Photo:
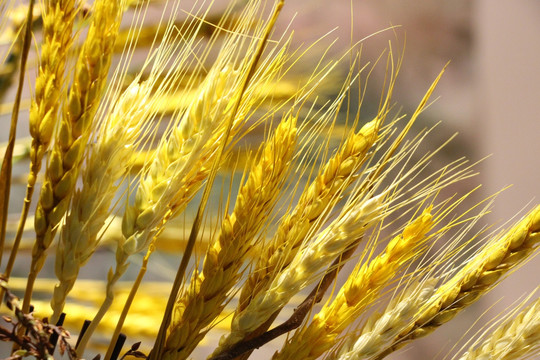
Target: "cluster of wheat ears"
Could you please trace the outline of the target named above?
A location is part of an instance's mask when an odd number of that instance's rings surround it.
[[[428,105],[441,71],[411,116],[398,116],[391,97],[402,60],[391,45],[378,61],[388,72],[375,116],[367,121],[359,113],[372,65],[361,65],[359,45],[354,45],[341,59],[322,59],[301,82],[288,77],[309,50],[291,48],[291,34],[277,34],[273,27],[284,2],[239,1],[215,14],[207,2],[196,2],[185,10],[178,1],[126,0],[45,0],[23,3],[1,0],[1,32],[13,31],[13,41],[2,60],[1,90],[15,89],[9,137],[4,149],[0,185],[1,210],[2,293],[9,310],[0,328],[8,359],[31,357],[40,359],[93,357],[101,352],[107,360],[120,358],[185,359],[218,328],[224,333],[209,359],[245,359],[256,349],[286,333],[285,341],[272,359],[380,359],[440,327],[495,286],[499,280],[533,255],[540,238],[540,206],[535,207],[512,226],[474,230],[492,205],[492,196],[468,208],[463,205],[471,193],[449,196],[448,186],[475,175],[471,164],[461,158],[434,170],[430,162],[440,149],[420,155],[420,145],[428,141],[431,129],[409,134],[416,119]],[[460,359],[507,359],[528,358],[540,355],[540,302],[530,297],[522,304],[463,348]],[[174,281],[165,284],[168,298],[143,280],[151,258],[164,250],[176,255],[178,267]],[[20,220],[7,218],[14,161],[30,162]],[[26,115],[23,87],[31,80],[28,152],[18,155],[16,137],[18,118]],[[345,60],[350,64],[335,97],[321,101],[324,83]],[[85,265],[110,268],[107,276],[98,282],[78,278]],[[243,139],[256,128],[265,140],[251,152]],[[98,248],[116,251],[109,265],[92,259]],[[36,78],[26,65],[33,48],[38,49]],[[37,279],[41,270],[54,262],[55,280]],[[29,266],[26,279],[10,277],[15,265]],[[70,336],[61,325],[66,321],[82,330]],[[163,9],[161,17],[147,25],[146,19],[158,9]],[[86,299],[87,305],[70,304],[78,297]],[[119,281],[132,270],[132,282]],[[13,295],[21,289],[22,301]],[[170,221],[175,231],[166,233]]]

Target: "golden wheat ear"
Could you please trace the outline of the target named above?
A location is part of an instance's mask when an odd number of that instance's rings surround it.
[[[41,191],[35,217],[36,242],[33,249],[28,284],[25,294],[24,306],[28,306],[31,298],[33,283],[42,267],[46,256],[45,252],[53,240],[58,227],[68,208],[76,183],[92,128],[92,124],[99,105],[111,63],[112,51],[121,19],[120,0],[98,1],[94,3],[92,14],[93,18],[85,41],[75,65],[74,77],[63,110],[63,114],[55,140],[55,144],[49,158],[45,179]]]
[[[73,286],[78,275],[79,269],[86,264],[98,246],[101,239],[100,234],[111,212],[111,204],[121,183],[129,169],[132,152],[140,140],[140,136],[145,130],[145,124],[139,122],[145,115],[133,104],[133,100],[141,100],[138,90],[145,91],[136,83],[129,87],[120,99],[111,114],[102,125],[96,138],[96,142],[86,158],[86,165],[83,170],[82,179],[82,187],[75,192],[60,238],[56,254],[55,272],[59,282],[55,287],[51,304],[53,311],[51,322],[55,323],[62,312],[66,297]]]
[[[329,352],[327,358],[330,360],[341,360],[369,358],[378,354],[389,343],[411,322],[412,322],[417,311],[433,294],[436,283],[436,279],[430,279],[410,286],[397,297],[390,302],[383,313],[376,312],[367,319],[359,334],[357,336],[354,331],[347,335],[346,340],[338,346],[336,350]]]
[[[252,169],[245,184],[241,189],[232,213],[223,220],[220,233],[207,252],[201,273],[195,272],[185,293],[180,297],[175,306],[175,315],[170,326],[163,359],[182,359],[188,356],[207,332],[203,331],[223,310],[230,291],[240,278],[240,270],[255,240],[255,236],[264,225],[274,205],[289,169],[290,161],[294,153],[297,134],[295,117],[288,116],[279,125],[262,149],[262,156]]]
[[[264,251],[263,255],[259,257],[257,264],[242,290],[240,298],[238,311],[242,311],[256,294],[266,288],[279,269],[287,267],[295,256],[308,233],[316,232],[321,225],[319,218],[341,198],[341,194],[353,183],[356,178],[355,174],[366,160],[367,153],[378,138],[380,119],[375,119],[362,127],[359,131],[350,135],[336,155],[331,158],[321,172],[303,192],[295,209],[281,220],[275,236]]]

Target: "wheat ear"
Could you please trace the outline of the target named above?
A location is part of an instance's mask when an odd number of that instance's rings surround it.
[[[79,169],[90,133],[92,122],[98,107],[108,73],[111,61],[112,51],[121,19],[121,9],[120,0],[101,0],[94,3],[94,16],[85,41],[75,67],[73,83],[69,92],[67,103],[64,107],[59,129],[53,149],[50,155],[44,183],[42,187],[36,211],[35,220],[36,241],[32,253],[32,260],[27,289],[25,293],[25,300],[30,300],[33,283],[45,260],[45,251],[50,245],[55,235],[57,227],[67,210],[77,180]]]
[[[209,166],[214,160],[223,137],[228,141],[232,138],[225,136],[228,120],[232,123],[231,135],[235,135],[255,102],[253,94],[255,88],[262,85],[278,73],[282,65],[284,52],[280,51],[270,62],[265,64],[264,70],[249,74],[248,81],[242,76],[242,70],[250,65],[250,57],[245,58],[237,70],[231,63],[237,55],[238,47],[230,44],[230,48],[225,48],[199,88],[197,98],[186,111],[178,114],[173,123],[180,125],[174,127],[168,137],[161,142],[156,151],[152,162],[145,171],[136,192],[135,204],[127,206],[122,222],[122,237],[117,245],[115,269],[108,272],[106,298],[79,344],[77,351],[81,356],[91,335],[109,308],[114,298],[113,288],[127,269],[130,256],[146,248],[171,218],[178,215],[201,186],[211,170]],[[231,104],[239,105],[234,108]]]
[[[144,124],[148,118],[153,117],[152,105],[154,100],[150,97],[155,81],[155,75],[153,72],[148,79],[139,84],[137,79],[121,94],[108,122],[112,127],[124,127],[117,135],[110,134],[112,142],[116,136],[126,136],[126,140],[130,139],[138,133],[143,131],[140,127],[144,128]],[[119,279],[123,272],[119,274],[114,272],[110,268],[106,290],[106,299],[92,323],[79,343],[77,350],[82,354],[91,334],[95,329],[103,316],[112,303],[113,297],[113,286]],[[121,144],[112,144],[104,143],[103,154],[96,153],[96,163],[102,161],[101,156],[105,157],[110,156],[125,156],[130,158],[132,149],[126,148],[119,150],[115,147]],[[87,248],[87,252],[80,260],[87,259],[86,255],[91,255],[91,248]],[[117,153],[107,155],[106,151],[116,149]],[[134,128],[130,129],[126,127],[129,123],[136,124]],[[66,236],[70,237],[71,228],[66,230]],[[97,206],[105,208],[105,205],[100,203],[98,198]],[[110,188],[102,187],[103,191],[113,190]],[[118,163],[110,163],[109,165],[118,167]],[[112,172],[124,171],[115,168]],[[111,176],[109,180],[111,185],[114,181]],[[130,132],[123,135],[121,135],[122,132]],[[124,271],[127,266],[124,261]],[[82,249],[86,245],[81,243]],[[91,153],[90,158],[95,155]],[[135,131],[135,135],[130,133]],[[126,165],[122,163],[122,168]],[[99,181],[104,181],[100,177]],[[85,203],[81,205],[85,208]]]
[[[260,160],[252,170],[245,185],[241,188],[232,214],[224,219],[219,236],[207,252],[201,274],[195,272],[186,293],[180,298],[175,307],[175,316],[170,327],[163,359],[185,359],[207,332],[202,329],[210,324],[222,311],[229,292],[240,277],[240,269],[247,253],[251,249],[254,237],[263,225],[275,203],[279,190],[288,171],[290,161],[294,152],[297,135],[295,117],[290,117],[277,127],[273,136],[265,145]]]
[[[56,255],[55,271],[60,283],[55,286],[51,305],[54,312],[50,322],[55,323],[63,308],[67,294],[72,288],[78,275],[79,270],[93,254],[100,240],[98,236],[109,215],[111,204],[119,185],[117,181],[123,177],[130,167],[129,163],[135,143],[144,129],[144,125],[140,123],[144,110],[137,107],[132,100],[141,100],[138,95],[140,86],[135,82],[125,91],[108,119],[96,137],[96,144],[87,157],[87,163],[82,175],[82,188],[75,192],[69,213],[62,231]]]
[[[436,281],[432,278],[418,285],[413,285],[406,289],[400,296],[393,299],[383,313],[376,313],[369,317],[362,329],[360,336],[356,337],[351,334],[340,349],[330,354],[328,359],[348,360],[366,358],[374,356],[389,343],[413,320],[414,316],[418,310],[433,294]]]
[[[509,360],[520,359],[526,356],[528,358],[536,354],[540,351],[540,298],[538,298],[526,308],[515,316],[507,320],[492,332],[491,336],[480,345],[475,348],[469,349],[459,360],[485,360],[492,359]]]
[[[9,277],[17,252],[24,228],[36,182],[37,176],[40,171],[43,157],[51,142],[58,116],[58,112],[64,81],[64,72],[68,53],[72,43],[72,31],[74,19],[76,12],[74,0],[49,0],[44,2],[42,17],[43,21],[43,42],[38,75],[35,82],[34,98],[31,104],[29,118],[29,128],[32,139],[30,151],[30,171],[28,176],[27,187],[19,224],[5,275]],[[23,302],[23,311],[28,313],[29,301]]]
[[[402,233],[391,240],[383,253],[370,262],[359,265],[351,274],[332,302],[325,304],[309,325],[296,333],[284,346],[282,350],[274,355],[273,359],[293,359],[299,357],[303,359],[315,359],[334,346],[336,337],[355,320],[358,316],[377,296],[381,289],[388,285],[390,281],[403,266],[412,258],[419,254],[418,248],[426,239],[425,235],[431,229],[433,222],[429,207],[417,218],[405,227]]]
[[[267,290],[257,294],[243,311],[236,313],[232,321],[230,334],[222,338],[219,346],[214,352],[213,356],[220,354],[241,340],[247,335],[269,319],[276,310],[281,308],[289,302],[292,297],[315,280],[319,274],[325,270],[334,260],[337,256],[344,252],[348,247],[363,235],[365,231],[371,227],[380,214],[384,198],[383,194],[366,199],[359,199],[345,207],[340,216],[330,225],[313,239],[298,253],[289,266],[280,273],[272,282]]]
[[[340,194],[357,178],[354,174],[365,161],[368,152],[378,138],[380,120],[376,119],[364,125],[357,133],[351,134],[337,152],[328,162],[322,171],[302,194],[294,211],[290,214],[286,215],[280,223],[275,236],[267,247],[262,248],[263,253],[260,257],[254,269],[242,289],[239,301],[238,312],[242,311],[250,302],[255,295],[266,288],[276,275],[280,268],[284,268],[288,266],[298,251],[307,234],[316,231],[316,227],[320,227],[321,223],[319,220],[323,213],[340,199]]]
[[[376,358],[381,359],[410,341],[428,334],[441,325],[452,319],[458,312],[475,301],[494,286],[499,278],[518,264],[533,252],[534,248],[540,240],[540,206],[538,206],[526,216],[503,236],[488,244],[477,254],[456,274],[447,282],[438,288],[436,292],[421,311],[414,324],[396,337],[392,345]]]

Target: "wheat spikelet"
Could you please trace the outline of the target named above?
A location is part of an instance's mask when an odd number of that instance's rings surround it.
[[[293,359],[298,356],[304,359],[314,359],[323,354],[333,346],[336,338],[344,329],[354,321],[357,317],[377,296],[380,290],[386,286],[404,264],[418,253],[418,246],[425,242],[425,236],[433,224],[430,207],[417,218],[405,227],[402,233],[390,241],[384,252],[368,264],[359,265],[351,274],[333,301],[322,308],[309,325],[298,332],[286,343],[282,350],[274,355],[273,359]]]
[[[119,186],[117,182],[129,169],[129,162],[134,145],[139,136],[143,131],[144,125],[139,122],[146,117],[143,110],[134,101],[140,101],[148,107],[147,100],[139,95],[139,89],[143,94],[148,92],[138,84],[134,83],[123,94],[105,125],[101,128],[100,133],[96,136],[97,142],[87,158],[82,178],[82,188],[76,191],[63,229],[57,250],[55,272],[60,282],[55,286],[51,306],[54,312],[51,321],[55,322],[62,311],[66,296],[73,286],[80,268],[86,263],[97,247],[100,239],[98,235],[105,223],[109,215],[111,203]]]
[[[418,309],[433,295],[436,279],[430,279],[418,285],[414,285],[407,288],[400,296],[393,299],[383,313],[376,313],[369,317],[359,336],[354,336],[354,333],[350,334],[344,344],[336,351],[329,354],[328,359],[350,360],[354,359],[367,358],[375,355],[389,343],[411,322]]]
[[[163,355],[163,359],[182,359],[188,356],[206,332],[201,330],[212,322],[221,312],[229,292],[239,279],[239,271],[246,254],[252,246],[254,236],[260,229],[273,206],[295,148],[296,137],[296,118],[290,117],[277,127],[273,136],[264,147],[261,159],[250,173],[249,177],[239,194],[232,214],[224,219],[219,237],[209,249],[205,258],[202,273],[195,272],[186,293],[178,301],[175,308],[175,317],[169,329],[165,351]]]
[[[240,297],[238,311],[242,311],[250,302],[255,295],[266,288],[276,275],[279,268],[286,268],[294,257],[307,234],[316,231],[317,226],[321,226],[319,219],[326,209],[331,208],[339,199],[341,194],[355,179],[354,172],[358,170],[365,161],[368,152],[378,138],[380,119],[376,119],[364,125],[357,133],[352,133],[334,156],[330,159],[321,172],[305,190],[302,194],[294,211],[282,219],[274,238],[267,247],[260,249],[264,252],[260,257],[255,267],[243,288]]]
[[[459,360],[486,360],[491,359],[510,360],[519,359],[537,354],[540,349],[539,343],[540,339],[540,298],[538,298],[522,311],[513,317],[507,320],[491,333],[490,337],[481,344],[468,350]]]
[[[505,234],[491,243],[486,245],[481,251],[447,282],[438,288],[436,292],[421,311],[414,324],[407,329],[394,339],[394,344],[376,358],[381,359],[388,354],[402,346],[407,342],[426,335],[433,331],[439,326],[450,320],[465,307],[471,304],[487,291],[492,288],[500,277],[516,266],[530,254],[540,240],[540,206],[538,206]]]

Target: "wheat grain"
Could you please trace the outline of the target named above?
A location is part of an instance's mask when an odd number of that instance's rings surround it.
[[[178,301],[175,308],[175,318],[170,327],[165,350],[163,359],[182,359],[187,357],[206,333],[202,329],[210,324],[223,310],[228,293],[239,279],[240,275],[239,271],[247,253],[252,246],[254,236],[264,224],[264,220],[272,209],[287,171],[295,146],[296,138],[296,118],[290,117],[280,124],[262,151],[262,158],[252,170],[246,183],[240,191],[232,214],[224,219],[220,234],[215,242],[208,250],[201,273],[195,272],[186,293]]]
[[[528,358],[536,354],[540,351],[539,340],[540,342],[540,298],[538,298],[522,311],[513,317],[508,319],[492,332],[490,336],[481,344],[475,347],[471,347],[459,360],[486,360],[490,359],[509,360],[520,359],[526,357]]]
[[[275,354],[273,359],[293,359],[298,356],[304,359],[315,359],[327,351],[334,345],[336,337],[357,318],[366,307],[375,300],[380,290],[386,286],[404,264],[419,254],[418,247],[426,240],[425,236],[432,226],[432,218],[429,207],[417,218],[405,227],[402,233],[390,241],[384,252],[368,264],[366,263],[360,265],[353,271],[332,302],[326,304],[315,316],[311,323],[296,333],[285,345],[280,352]]]
[[[376,358],[380,359],[410,341],[428,334],[444,323],[450,320],[462,309],[476,301],[479,297],[492,288],[500,277],[523,261],[527,256],[531,254],[540,239],[540,206],[538,206],[505,234],[487,245],[458,272],[447,282],[438,288],[436,292],[421,311],[414,324],[407,329],[394,339],[394,343],[380,355]]]

